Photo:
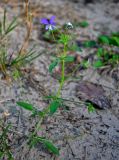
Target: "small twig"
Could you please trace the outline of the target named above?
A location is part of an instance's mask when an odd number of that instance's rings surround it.
[[[9,101],[13,101],[15,99],[7,99],[5,100],[1,100],[0,103],[4,103]]]

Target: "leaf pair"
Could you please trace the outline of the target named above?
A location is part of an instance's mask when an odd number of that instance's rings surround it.
[[[49,68],[49,72],[52,73],[53,69],[55,69],[56,66],[63,60],[66,62],[72,62],[76,59],[75,58],[74,56],[70,56],[68,55],[64,57],[59,57],[54,60],[50,65]]]
[[[98,37],[98,42],[104,44],[110,45],[119,46],[119,35],[114,35],[110,36],[104,35],[102,35]]]
[[[34,107],[32,106],[34,105],[21,101],[20,101],[16,103],[18,104],[17,105],[27,110],[32,112],[32,116],[36,116],[37,115],[42,117],[43,116],[43,112],[39,111],[36,111],[38,110]]]
[[[109,52],[108,50],[103,48],[99,48],[97,52],[97,54],[98,60],[94,62],[93,66],[96,68],[99,68],[106,65],[114,65],[118,63],[119,61],[119,54],[118,53],[114,53],[114,52],[110,50]]]
[[[84,21],[76,22],[73,23],[73,25],[76,29],[76,27],[80,27],[85,28],[89,26],[89,24],[85,19]]]
[[[34,137],[33,138],[31,142],[30,143],[31,148],[32,147],[36,145],[36,144],[40,142],[41,143],[46,147],[44,148],[46,148],[51,152],[56,155],[59,155],[59,151],[54,145],[52,142],[42,137],[36,136]]]

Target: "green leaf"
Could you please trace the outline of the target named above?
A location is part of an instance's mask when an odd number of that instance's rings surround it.
[[[112,32],[112,36],[114,36],[119,37],[119,32]]]
[[[113,61],[119,61],[119,54],[114,54],[112,57]]]
[[[41,143],[51,152],[54,154],[59,155],[59,151],[54,145],[51,141],[48,140],[43,137],[42,137],[37,136],[33,137],[32,141],[30,143],[30,147],[32,147],[36,145],[36,144],[40,142]]]
[[[118,62],[119,64],[119,54],[114,54],[113,53],[112,58],[110,58],[108,62],[113,65],[117,64]]]
[[[55,100],[51,102],[50,107],[50,114],[53,115],[57,110],[60,106],[60,102],[57,100]]]
[[[104,49],[103,48],[99,48],[97,52],[97,55],[99,58],[103,56],[104,52]]]
[[[98,37],[98,42],[105,44],[111,44],[109,45],[119,46],[119,35],[117,34],[112,34],[112,36],[108,37],[110,36],[102,35]]]
[[[98,60],[92,65],[96,68],[99,68],[105,65],[103,63],[101,60]]]
[[[88,41],[84,42],[83,46],[84,44],[84,48],[85,47],[89,48],[87,47],[91,48],[96,46],[97,44],[95,41],[91,40],[92,41]]]
[[[95,112],[95,108],[94,108],[93,104],[89,103],[87,103],[88,111],[90,113]]]
[[[34,110],[34,108],[31,104],[24,102],[19,102],[21,101],[17,102],[17,105],[27,110],[32,111]]]
[[[64,60],[66,61],[64,62],[74,62],[75,58],[74,56],[66,56]]]
[[[119,46],[119,37],[115,37],[117,36],[113,37],[115,36],[111,37],[110,40],[110,44],[115,46]]]
[[[105,35],[102,35],[98,37],[98,42],[105,44],[109,44],[110,42],[109,41],[109,37]]]
[[[59,151],[53,144],[53,143],[47,140],[44,140],[43,143],[48,150],[57,155],[59,155]]]
[[[83,28],[85,28],[89,26],[89,23],[87,21],[83,21],[79,23],[79,26]]]
[[[90,66],[90,62],[87,60],[86,60],[82,61],[81,65],[82,64],[84,68],[88,68]]]
[[[50,64],[49,68],[49,72],[52,73],[53,69],[58,65],[59,60],[57,59],[56,59]]]
[[[67,45],[70,40],[71,40],[71,36],[66,34],[61,34],[59,39],[58,42],[63,44],[66,45]]]
[[[17,64],[21,64],[19,65],[23,64],[21,65],[28,63],[34,59],[40,56],[40,54],[35,54],[35,50],[34,52],[32,48],[31,50],[26,53],[25,55],[21,55],[19,54],[16,58],[12,60],[10,65],[12,66]]]
[[[0,159],[2,159],[4,155],[4,153],[0,151]]]

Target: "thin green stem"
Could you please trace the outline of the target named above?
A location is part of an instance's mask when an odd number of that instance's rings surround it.
[[[37,134],[37,130],[38,132],[40,128],[43,120],[46,116],[49,111],[50,107],[50,105],[48,105],[47,108],[46,107],[43,111],[43,114],[41,118],[40,119],[40,120],[37,124],[35,129],[30,138],[30,139],[35,135]]]
[[[56,97],[59,97],[61,93],[61,90],[64,84],[64,78],[65,80],[64,76],[65,66],[65,62],[66,61],[62,60],[62,76],[59,89],[58,90]]]
[[[53,38],[53,40],[56,41],[53,31],[52,29],[51,31]]]
[[[59,98],[61,93],[61,91],[63,87],[65,79],[65,62],[64,58],[63,58],[62,62],[62,66],[61,69],[62,67],[61,80],[60,85],[58,90],[56,96],[57,97]],[[67,55],[66,50],[66,43],[64,46],[63,57],[64,57],[66,57],[66,53]]]

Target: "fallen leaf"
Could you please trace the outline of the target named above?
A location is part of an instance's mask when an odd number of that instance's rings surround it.
[[[94,106],[95,107],[101,109],[105,109],[111,107],[110,103],[108,99],[105,94],[105,92],[102,86],[100,85],[95,84],[90,82],[84,81],[85,82],[81,82],[77,85],[79,86],[76,86],[76,96],[82,100],[86,102],[89,102],[93,104]]]

